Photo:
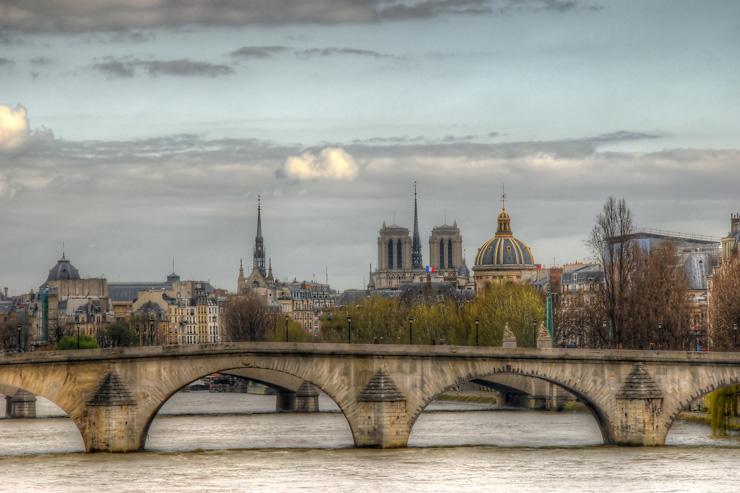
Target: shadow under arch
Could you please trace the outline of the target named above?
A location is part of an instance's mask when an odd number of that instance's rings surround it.
[[[574,395],[590,412],[597,424],[604,444],[609,445],[614,443],[611,431],[611,424],[609,419],[605,412],[595,403],[576,387],[539,373],[523,371],[512,368],[506,368],[482,373],[470,374],[461,377],[438,392],[431,396],[425,399],[421,406],[416,410],[409,423],[409,436],[411,434],[418,418],[427,406],[440,395],[468,382],[494,377],[498,375],[514,375],[543,381],[554,385],[561,388]]]
[[[733,377],[731,378],[721,379],[697,390],[687,398],[678,402],[675,407],[665,414],[666,418],[664,423],[665,429],[665,436],[668,437],[674,424],[679,418],[679,414],[690,406],[690,404],[699,399],[704,397],[713,392],[731,386],[740,385],[740,377]]]
[[[301,377],[285,371],[272,368],[257,366],[232,366],[224,368],[218,369],[199,375],[183,385],[169,392],[148,417],[140,435],[141,450],[145,449],[148,435],[152,424],[161,409],[173,396],[192,383],[214,373],[219,373],[238,376],[239,370],[265,370],[277,374],[282,374],[287,375],[302,382],[305,381]],[[338,399],[318,383],[311,381],[310,383],[319,389],[333,401],[338,408],[347,425],[347,426],[354,440],[355,432],[351,422],[347,417],[348,410],[343,407]],[[258,380],[262,383],[269,386],[280,389],[281,388],[290,391],[289,386],[281,385],[275,382],[268,376],[263,375]]]

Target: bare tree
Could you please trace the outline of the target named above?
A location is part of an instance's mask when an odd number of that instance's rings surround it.
[[[629,275],[633,268],[633,252],[635,247],[630,240],[629,235],[633,233],[633,221],[632,214],[624,199],[609,197],[603,207],[602,212],[598,215],[588,243],[604,271],[604,312],[609,331],[608,341],[610,346],[618,345],[622,341],[627,319],[625,311],[625,301],[630,281]]]
[[[19,341],[20,333],[18,330],[18,325],[11,320],[8,320],[4,322],[0,322],[0,350],[16,350],[19,346]]]
[[[564,294],[555,310],[556,323],[555,328],[555,338],[559,346],[570,346],[594,348],[606,348],[609,344],[609,334],[606,319],[604,300],[604,289],[602,283],[594,283],[584,287],[581,291]]]
[[[648,251],[635,248],[632,254],[629,281],[623,300],[624,305],[622,311],[626,317],[626,324],[619,340],[624,347],[642,349],[686,349],[689,342],[690,332],[688,301],[688,283],[682,262],[673,244],[664,242]]]
[[[255,341],[264,340],[269,333],[274,331],[277,319],[276,312],[270,308],[255,294],[231,296],[227,301],[224,314],[225,339],[229,341]]]
[[[716,269],[712,279],[711,293],[709,310],[710,314],[711,340],[713,348],[717,350],[737,350],[740,345],[740,256],[726,261]]]

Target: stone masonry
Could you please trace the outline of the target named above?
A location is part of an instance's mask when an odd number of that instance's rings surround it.
[[[649,351],[467,347],[439,346],[316,344],[312,343],[230,343],[217,345],[125,348],[7,354],[0,357],[0,388],[17,388],[48,399],[64,409],[80,430],[87,451],[129,452],[144,448],[149,427],[161,406],[177,391],[205,375],[220,372],[249,376],[292,394],[294,408],[309,412],[315,410],[314,390],[320,389],[337,403],[348,422],[357,447],[406,447],[410,432],[421,411],[439,394],[471,380],[511,375],[538,379],[562,388],[579,398],[593,412],[606,444],[662,446],[673,419],[688,403],[715,389],[740,382],[740,353],[696,353]]]

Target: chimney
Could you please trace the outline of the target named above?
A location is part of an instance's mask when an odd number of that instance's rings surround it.
[[[3,289],[4,297],[7,298],[8,296],[8,287],[4,287]]]

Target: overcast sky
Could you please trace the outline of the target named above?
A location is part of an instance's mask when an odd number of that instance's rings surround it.
[[[584,241],[603,202],[610,195],[627,198],[639,226],[718,236],[728,233],[730,213],[740,209],[740,1],[469,0],[101,0],[0,0],[0,284],[16,294],[39,286],[66,244],[67,255],[84,276],[104,275],[111,281],[161,280],[170,270],[173,256],[178,274],[234,290],[240,257],[251,265],[258,193],[263,196],[265,246],[278,277],[323,280],[327,266],[331,284],[340,289],[360,287],[376,257],[377,231],[384,220],[411,227],[413,180],[418,180],[424,260],[428,260],[427,236],[434,225],[458,220],[470,267],[478,246],[494,232],[504,182],[515,235],[531,245],[537,263],[558,264],[589,257]]]

